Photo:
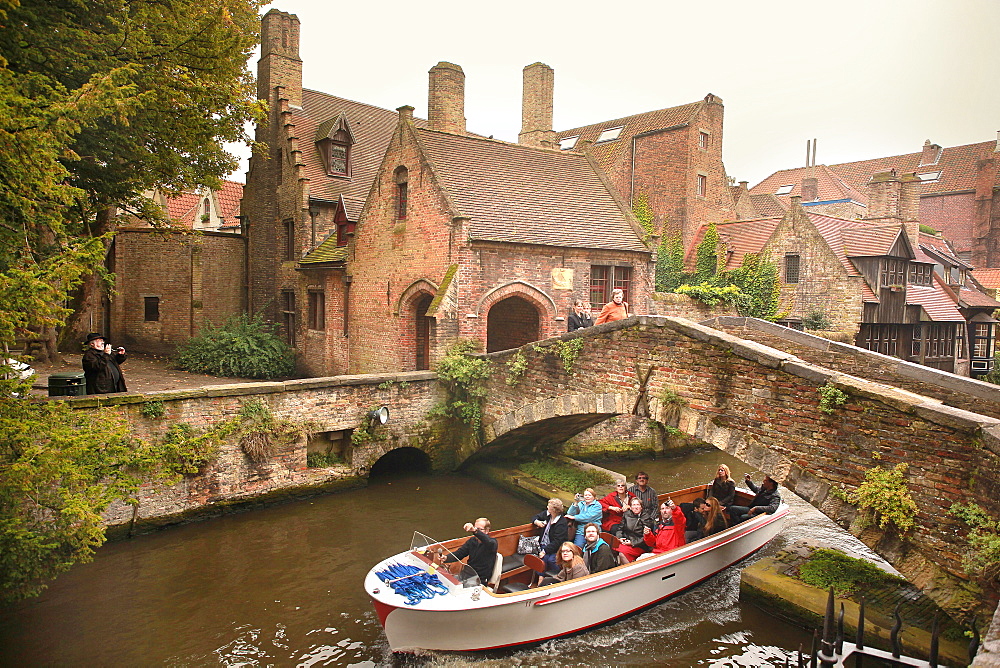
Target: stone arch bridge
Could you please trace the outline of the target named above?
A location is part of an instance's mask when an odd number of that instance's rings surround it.
[[[915,527],[904,537],[872,528],[853,530],[909,578],[951,608],[969,608],[977,601],[955,582],[962,581],[962,525],[946,513],[954,502],[976,501],[995,517],[1000,515],[1000,388],[752,319],[722,318],[705,325],[678,318],[639,316],[486,356],[495,365],[483,410],[482,453],[506,449],[534,449],[562,441],[613,415],[636,414],[715,446],[770,474],[842,525],[851,527],[857,511],[844,501],[844,492],[856,489],[869,469],[907,463],[906,484],[917,506]],[[844,404],[821,408],[821,386],[837,388]],[[512,378],[507,363],[517,356],[524,356],[524,375]],[[567,373],[563,361],[572,346],[581,346]]]

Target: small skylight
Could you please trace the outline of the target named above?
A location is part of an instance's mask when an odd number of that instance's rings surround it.
[[[620,126],[613,128],[609,128],[602,131],[598,138],[596,143],[599,143],[614,140],[618,138],[624,126]]]
[[[559,142],[561,150],[569,150],[574,148],[577,141],[579,139],[579,135],[567,137],[560,140]]]
[[[775,193],[775,195],[785,195],[790,193],[794,188],[794,184],[789,185],[784,185],[780,186],[778,190]]]
[[[935,182],[940,179],[942,172],[940,169],[939,171],[923,173],[915,175],[924,183]]]

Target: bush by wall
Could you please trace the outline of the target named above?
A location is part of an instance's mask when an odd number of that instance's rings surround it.
[[[242,314],[232,317],[220,326],[207,325],[202,332],[179,347],[177,361],[181,368],[190,371],[212,375],[259,379],[271,379],[291,375],[294,369],[294,352],[276,332],[276,326],[265,322],[259,315]]]

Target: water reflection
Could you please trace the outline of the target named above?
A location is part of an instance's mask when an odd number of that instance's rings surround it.
[[[286,666],[422,664],[441,665],[635,665],[653,660],[661,666],[738,666],[785,661],[783,652],[809,640],[808,635],[738,601],[739,568],[729,568],[695,589],[629,619],[571,638],[549,642],[539,647],[489,656],[441,656],[392,659],[361,583],[369,567],[379,559],[407,548],[414,528],[440,539],[461,535],[462,523],[487,514],[497,527],[523,523],[539,509],[478,481],[463,476],[402,475],[375,481],[368,488],[189,525],[103,547],[93,563],[78,566],[55,582],[40,598],[0,611],[0,665],[57,665]],[[628,473],[641,466],[652,474],[654,487],[662,491],[710,480],[720,461],[742,472],[745,467],[723,453],[712,451],[669,460],[614,463]],[[804,515],[813,509],[801,501],[793,505],[794,520],[764,553],[815,530],[820,524]],[[820,531],[833,544],[846,539],[831,523]]]

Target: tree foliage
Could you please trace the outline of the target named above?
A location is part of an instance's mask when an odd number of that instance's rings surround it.
[[[100,514],[115,500],[129,500],[146,480],[170,482],[194,470],[211,458],[225,429],[201,434],[189,428],[185,433],[172,433],[160,441],[148,442],[133,437],[129,423],[115,410],[75,411],[64,402],[36,402],[20,399],[29,389],[22,381],[0,380],[0,599],[14,600],[38,594],[45,582],[76,563],[90,560],[95,549],[104,543],[104,526]]]
[[[643,228],[647,237],[651,236],[655,233],[654,222],[654,213],[649,203],[649,199],[647,193],[640,193],[635,196],[632,209],[633,213],[640,224]]]
[[[258,0],[218,0],[212,3],[175,0],[0,0],[0,172],[0,323],[0,341],[9,344],[14,335],[57,325],[67,317],[66,296],[83,284],[92,292],[118,215],[135,214],[157,222],[163,215],[145,194],[156,187],[171,192],[199,184],[214,185],[236,165],[222,142],[248,140],[243,125],[260,115],[246,61],[258,41]],[[2,315],[19,314],[14,321]]]
[[[219,376],[266,379],[288,376],[294,372],[294,352],[276,331],[276,326],[266,323],[260,315],[241,314],[232,317],[220,326],[206,325],[200,332],[179,347],[177,361],[182,368],[189,371]]]
[[[684,248],[681,233],[674,233],[665,236],[658,253],[655,282],[657,291],[668,292],[673,292],[689,278],[684,269]]]
[[[739,288],[744,297],[738,308],[740,316],[774,320],[780,308],[780,282],[778,268],[769,256],[747,252],[744,256],[740,267],[725,273],[722,277],[725,282]]]
[[[697,284],[710,282],[716,277],[718,270],[719,237],[716,226],[713,222],[708,227],[702,240],[696,248],[696,264],[694,280]]]

